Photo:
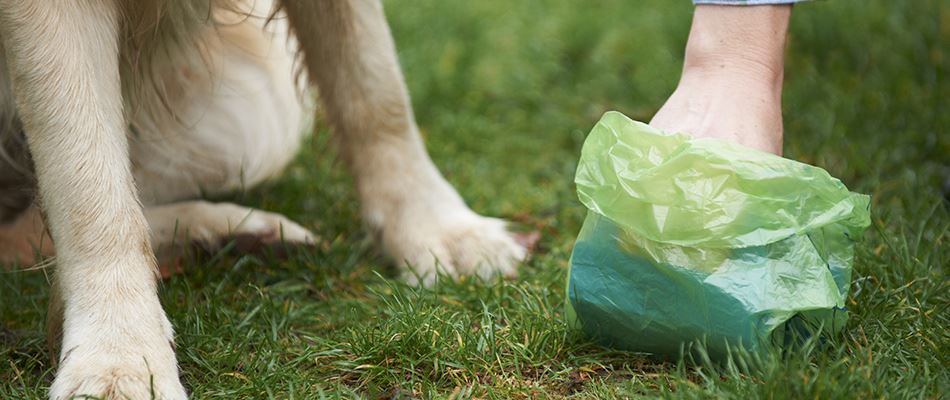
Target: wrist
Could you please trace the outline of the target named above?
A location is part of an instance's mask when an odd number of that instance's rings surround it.
[[[787,5],[771,6],[724,6],[700,5],[696,7],[684,59],[683,78],[704,80],[711,79],[726,79],[775,89],[780,91],[784,67],[784,50],[787,28],[791,7]]]

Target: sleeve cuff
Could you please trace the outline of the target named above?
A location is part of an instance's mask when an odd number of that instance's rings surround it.
[[[761,5],[790,4],[808,1],[806,0],[693,0],[694,5],[708,4],[715,5]]]

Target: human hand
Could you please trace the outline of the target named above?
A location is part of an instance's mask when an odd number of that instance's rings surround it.
[[[696,8],[688,42],[681,79],[675,91],[650,122],[652,126],[666,131],[691,133],[694,137],[713,137],[733,141],[750,147],[780,155],[782,151],[782,134],[781,91],[783,76],[784,46],[791,5],[751,6],[728,6],[700,5]]]

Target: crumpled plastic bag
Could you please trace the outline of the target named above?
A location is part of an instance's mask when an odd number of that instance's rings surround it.
[[[575,179],[579,198],[589,211],[573,250],[567,286],[567,318],[571,324],[608,346],[669,356],[679,356],[687,345],[700,340],[710,357],[722,357],[734,349],[756,352],[775,345],[784,346],[791,338],[840,331],[848,317],[845,303],[851,279],[854,243],[869,224],[869,196],[849,192],[845,186],[822,169],[718,139],[695,139],[683,133],[665,133],[616,112],[607,112],[585,140]]]

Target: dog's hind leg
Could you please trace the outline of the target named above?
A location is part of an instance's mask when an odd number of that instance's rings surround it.
[[[282,215],[228,203],[216,203],[197,200],[145,207],[145,216],[149,226],[152,247],[155,251],[163,278],[179,270],[183,261],[179,258],[194,248],[212,254],[233,240],[239,252],[252,252],[265,249],[277,250],[278,254],[287,247],[314,245],[316,238],[310,231]],[[32,206],[9,223],[0,225],[0,264],[17,264],[28,267],[38,261],[36,257],[53,257],[53,247],[38,209]],[[52,337],[59,337],[59,332],[51,332]],[[52,327],[52,331],[58,330],[58,323]]]
[[[176,272],[178,265],[177,257],[195,245],[205,251],[212,252],[234,239],[239,251],[250,252],[267,247],[272,247],[279,251],[283,245],[312,245],[316,239],[308,230],[279,214],[249,208],[229,203],[213,203],[202,201],[187,201],[160,206],[154,206],[146,208],[146,215],[152,232],[152,241],[164,276]]]
[[[137,134],[131,144],[133,171],[146,207],[145,214],[151,229],[153,246],[164,274],[176,269],[180,255],[198,245],[202,250],[213,251],[235,239],[238,251],[253,251],[263,247],[313,244],[313,234],[281,215],[227,203],[193,201],[207,195],[222,195],[251,187],[279,173],[296,153],[304,132],[302,114],[305,101],[299,97],[303,88],[293,72],[295,47],[288,43],[287,21],[279,16],[264,25],[270,12],[269,1],[256,0],[250,16],[233,15],[219,9],[220,24],[197,31],[194,39],[202,44],[203,57],[181,57],[162,60],[157,73],[172,96],[167,98],[177,117],[176,121],[160,120],[167,115],[138,113],[131,120]]]
[[[50,389],[50,398],[63,399],[86,395],[109,399],[132,398],[186,399],[179,377],[172,341],[172,328],[162,309],[156,291],[156,269],[149,242],[146,223],[131,174],[118,66],[117,12],[114,2],[102,0],[64,1],[40,1],[0,0],[0,30],[14,89],[14,94],[36,171],[40,200],[53,238],[57,257],[56,279],[63,305],[63,335],[59,367]]]
[[[487,276],[496,274],[515,275],[517,264],[526,256],[526,249],[508,232],[504,221],[481,216],[471,211],[452,186],[444,179],[428,156],[415,123],[407,91],[396,57],[395,48],[380,2],[376,0],[337,1],[285,0],[283,4],[301,47],[310,76],[317,84],[326,113],[336,136],[344,160],[355,177],[365,223],[380,235],[383,248],[395,262],[407,267],[404,275],[411,283],[421,279],[423,284],[433,283],[437,270],[451,275],[472,274]]]

